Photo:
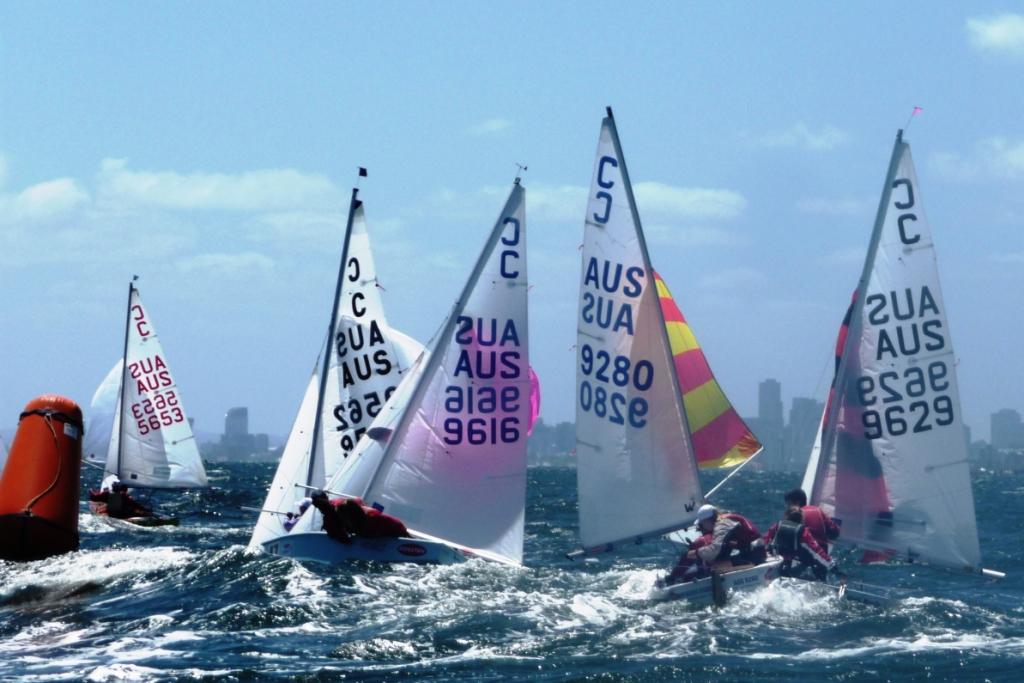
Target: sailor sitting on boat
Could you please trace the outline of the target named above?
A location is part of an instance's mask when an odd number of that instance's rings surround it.
[[[784,498],[787,510],[794,509],[800,510],[803,515],[803,523],[819,546],[827,551],[830,543],[840,536],[840,528],[836,522],[817,506],[807,505],[807,494],[800,487],[785,493]]]
[[[329,501],[325,491],[317,491],[312,494],[311,499],[312,504],[323,516],[322,527],[329,537],[345,544],[351,543],[353,535],[364,538],[380,538],[407,537],[409,533],[403,522],[374,508],[363,505],[363,501],[358,498],[337,498]]]
[[[836,571],[836,564],[826,551],[814,538],[809,529],[804,523],[803,513],[793,506],[787,510],[787,517],[771,527],[765,537],[765,541],[772,551],[784,559],[780,571],[783,576],[802,577],[810,570],[816,580],[823,581],[827,578],[828,571]]]
[[[730,566],[746,564],[759,564],[766,560],[766,550],[757,527],[745,517],[736,513],[719,513],[713,505],[705,504],[698,509],[696,521],[702,536],[691,543],[689,548],[680,558],[676,566],[664,581],[668,584],[690,580],[709,574],[711,569],[724,563]]]
[[[153,511],[132,498],[128,492],[128,486],[112,476],[105,479],[100,490],[90,490],[88,499],[92,502],[102,504],[96,507],[96,513],[119,519],[125,519],[137,517],[154,517]]]

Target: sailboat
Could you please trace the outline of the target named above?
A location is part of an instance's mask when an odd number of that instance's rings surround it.
[[[203,488],[208,485],[205,469],[176,383],[150,317],[141,301],[134,277],[129,286],[123,355],[99,386],[92,400],[89,427],[83,449],[87,461],[103,462],[105,475],[101,488],[110,489],[113,482],[118,481],[132,488],[159,489]],[[139,525],[150,526],[177,523],[178,519],[149,515],[139,515],[125,520]],[[103,505],[92,499],[89,504],[94,513],[102,513]]]
[[[698,462],[683,389],[676,374],[676,353],[683,353],[683,330],[677,329],[674,349],[651,263],[611,108],[602,123],[585,222],[578,321],[576,403],[577,467],[580,538],[583,548],[570,556],[612,551],[618,546],[652,540],[691,525],[704,498],[698,476]],[[685,597],[695,601],[719,599],[731,589],[763,585],[777,574],[778,561],[770,562],[671,587],[658,597]]]
[[[358,196],[358,188],[353,188],[325,345],[316,363],[263,507],[255,525],[249,546],[253,550],[262,550],[265,543],[288,539],[301,503],[311,489],[321,489],[353,453],[358,443],[423,351],[423,347],[412,338],[391,327],[387,323],[367,229],[364,203]]]
[[[910,148],[899,130],[896,137],[863,270],[837,346],[837,370],[802,485],[809,498],[842,525],[838,543],[863,549],[866,561],[901,559],[1001,577],[1001,573],[982,568],[952,341],[938,275],[936,252],[922,202]]]
[[[399,562],[453,563],[472,556],[517,566],[522,560],[526,474],[526,439],[531,409],[531,390],[528,349],[525,192],[518,178],[457,301],[436,338],[430,354],[423,354],[326,488],[331,495],[359,497],[378,510],[402,519],[411,532],[407,539],[353,539],[352,544],[339,544],[320,530],[320,514],[310,508],[287,536],[262,544],[272,554],[328,563],[359,559]]]

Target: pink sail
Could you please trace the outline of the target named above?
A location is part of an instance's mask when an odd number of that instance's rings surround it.
[[[541,394],[541,389],[539,379],[533,368],[529,367],[530,389],[530,413],[527,431],[527,435],[531,435],[535,424],[540,412]]]

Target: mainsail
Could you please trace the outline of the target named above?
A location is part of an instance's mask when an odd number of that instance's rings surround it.
[[[762,449],[762,445],[731,404],[712,372],[709,364],[693,332],[660,275],[655,272],[654,276],[667,329],[677,379],[682,393],[696,460],[700,469],[727,468],[743,464]]]
[[[352,197],[327,338],[308,384],[261,513],[255,526],[249,547],[258,548],[265,542],[288,532],[286,513],[295,512],[299,501],[309,493],[297,485],[321,487],[350,460],[357,445],[423,351],[420,344],[387,324],[367,231],[364,206],[354,188]]]
[[[897,136],[865,264],[854,301],[832,391],[805,480],[812,500],[843,523],[841,540],[883,554],[959,568],[979,569],[980,555],[952,344],[939,280],[934,245],[922,205],[909,145],[902,140],[902,131]]]
[[[94,425],[100,439],[107,433],[106,472],[117,476],[131,487],[158,488],[195,488],[208,486],[205,470],[177,387],[150,317],[141,302],[138,289],[131,283],[126,327],[124,359],[110,371],[93,398],[94,413],[89,428]],[[91,440],[85,446],[96,448]],[[108,418],[111,407],[113,419]],[[86,457],[93,457],[91,449]]]
[[[522,560],[526,473],[526,438],[530,415],[530,384],[528,345],[525,192],[517,180],[464,289],[430,352],[418,360],[409,378],[402,383],[345,466],[327,485],[328,490],[362,497],[366,503],[402,519],[413,532],[466,548],[491,559],[516,563]],[[319,515],[305,515],[296,528],[311,532],[319,527]]]
[[[664,316],[611,109],[602,123],[585,222],[578,323],[576,405],[577,464],[580,535],[583,546],[589,550],[623,541],[661,535],[689,524],[702,497],[695,457]]]

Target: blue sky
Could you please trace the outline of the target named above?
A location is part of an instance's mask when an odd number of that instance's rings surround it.
[[[654,260],[702,343],[718,378],[743,415],[756,412],[756,382],[770,376],[782,381],[784,398],[825,394],[834,335],[860,271],[895,132],[916,104],[924,108],[908,132],[936,245],[967,420],[977,436],[988,436],[988,415],[1003,406],[1023,410],[1020,303],[1024,289],[1024,18],[1011,3],[772,4],[602,3],[426,4],[356,3],[32,3],[4,3],[0,31],[0,425],[13,426],[24,403],[42,392],[61,392],[84,404],[121,352],[126,284],[135,273],[192,417],[202,430],[219,431],[227,408],[248,404],[253,430],[287,433],[327,323],[350,185],[360,164],[371,169],[362,191],[390,323],[425,342],[437,329],[464,281],[515,175],[515,162],[526,163],[533,361],[544,387],[543,416],[550,421],[572,418],[575,317],[583,211],[604,106],[613,105]]]

